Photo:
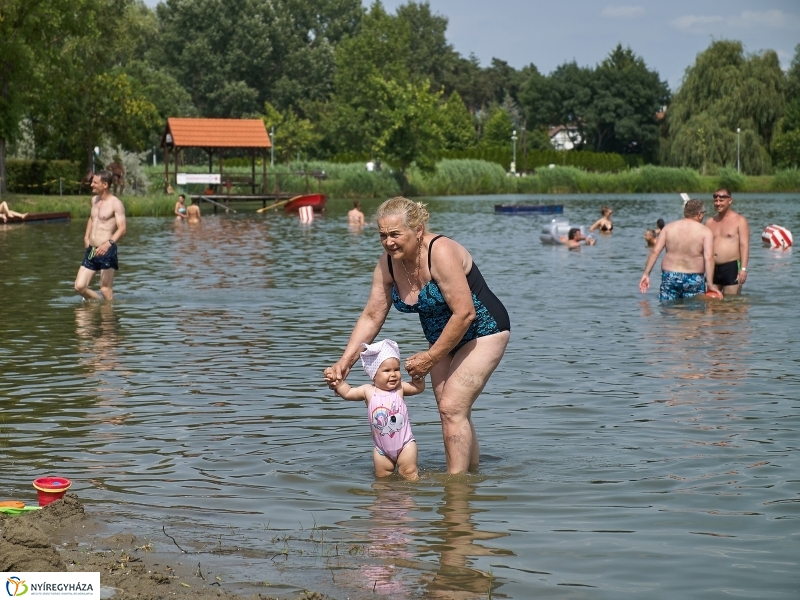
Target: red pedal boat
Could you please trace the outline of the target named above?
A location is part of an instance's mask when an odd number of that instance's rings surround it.
[[[311,206],[315,212],[320,212],[324,209],[327,198],[325,194],[316,193],[297,196],[289,200],[284,207],[285,212],[297,212],[301,206]]]

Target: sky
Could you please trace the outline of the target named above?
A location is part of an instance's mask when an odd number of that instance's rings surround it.
[[[618,43],[628,46],[665,80],[673,92],[679,86],[686,68],[694,63],[696,56],[717,39],[740,40],[748,53],[772,48],[777,52],[783,67],[787,68],[800,41],[800,0],[615,0],[611,3],[599,0],[429,0],[432,12],[448,17],[447,39],[465,58],[474,52],[483,66],[488,66],[493,56],[504,60],[517,69],[532,63],[545,75],[561,64],[574,60],[581,66],[592,66],[602,61]],[[408,0],[383,0],[384,7],[391,13]],[[146,4],[154,6],[158,0],[145,0]],[[371,5],[373,0],[363,0],[364,7]]]

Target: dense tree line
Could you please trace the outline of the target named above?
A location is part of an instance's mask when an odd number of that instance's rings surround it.
[[[473,56],[463,57],[447,42],[447,17],[432,13],[428,3],[410,1],[389,14],[378,1],[365,10],[360,0],[166,0],[151,10],[140,0],[4,0],[0,5],[0,185],[8,152],[39,158],[91,161],[91,149],[102,141],[140,151],[156,145],[168,116],[259,117],[276,130],[276,149],[280,159],[377,156],[405,171],[412,163],[429,170],[443,152],[508,148],[513,131],[517,131],[520,151],[551,148],[548,128],[567,124],[575,149],[638,155],[641,160],[708,170],[735,165],[738,127],[743,170],[754,174],[800,163],[800,44],[788,74],[783,72],[773,51],[748,56],[738,41],[717,40],[695,60],[674,97],[660,76],[629,48],[618,46],[594,67],[566,62],[547,75],[531,64],[518,70],[496,57],[485,67]]]

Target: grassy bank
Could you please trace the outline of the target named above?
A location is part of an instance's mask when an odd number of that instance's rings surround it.
[[[31,212],[37,213],[44,212],[69,212],[72,218],[89,218],[90,208],[90,195],[76,196],[51,196],[16,194],[3,196],[13,210],[24,213]],[[131,217],[142,216],[165,216],[173,214],[176,200],[175,196],[158,195],[160,196],[149,196],[123,197],[123,203],[126,209],[126,215]]]
[[[545,168],[521,177],[511,177],[496,163],[467,159],[441,160],[435,174],[426,174],[412,168],[408,174],[410,196],[441,196],[454,195],[574,193],[676,193],[680,192],[708,194],[725,185],[734,192],[800,192],[800,170],[784,170],[770,176],[746,176],[730,169],[722,169],[714,176],[703,176],[691,169],[649,166],[613,173],[595,173],[572,167]],[[367,172],[362,163],[344,164],[311,162],[289,166],[276,166],[270,173],[279,173],[280,190],[296,193],[320,191],[333,198],[388,198],[402,193],[398,175],[385,168],[382,172]],[[69,211],[73,217],[87,217],[90,209],[88,194],[81,196],[45,196],[21,194],[12,194],[5,197],[13,209],[22,212],[54,212]],[[173,214],[176,195],[168,196],[160,192],[145,196],[124,196],[123,200],[128,216],[164,216]],[[152,183],[150,190],[157,191],[157,182],[163,180],[162,167],[148,167],[148,174]],[[301,170],[324,171],[327,177],[319,181],[290,173]],[[225,172],[241,175],[249,174],[251,169],[244,167],[228,167]],[[201,193],[203,186],[188,186],[184,191],[189,194]],[[187,172],[205,172],[202,167],[190,168]],[[275,175],[270,175],[268,181],[272,190]],[[249,193],[248,189],[238,190],[234,187],[233,192]]]

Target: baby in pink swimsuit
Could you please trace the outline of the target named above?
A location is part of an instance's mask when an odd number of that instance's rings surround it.
[[[419,479],[417,464],[417,446],[412,433],[404,397],[421,393],[425,386],[424,380],[412,380],[411,384],[401,380],[399,347],[395,342],[389,339],[370,345],[362,344],[361,362],[367,375],[373,380],[373,385],[367,384],[354,388],[343,381],[334,390],[346,400],[363,400],[367,406],[368,415],[374,443],[373,458],[376,477],[384,477],[394,473],[395,469],[407,480]]]

